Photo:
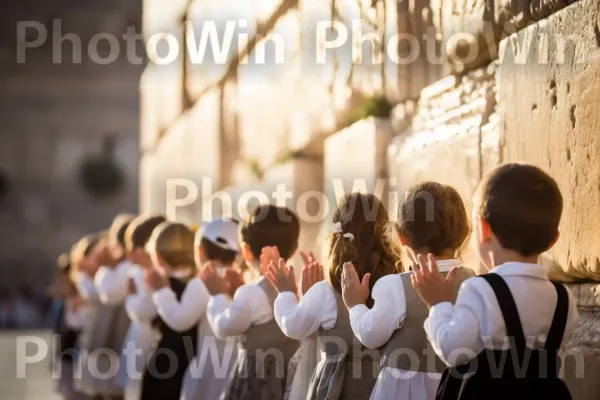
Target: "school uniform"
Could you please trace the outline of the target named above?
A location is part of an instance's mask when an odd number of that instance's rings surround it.
[[[85,395],[77,391],[74,386],[74,366],[77,361],[78,355],[78,351],[77,341],[79,333],[84,325],[86,317],[87,306],[81,305],[75,309],[69,309],[66,305],[64,301],[55,301],[53,304],[54,311],[53,332],[55,335],[55,351],[53,359],[53,372],[59,371],[56,391],[66,400],[71,400],[86,399]]]
[[[183,383],[183,380],[190,362],[196,356],[197,346],[197,328],[196,324],[182,332],[177,332],[169,326],[158,312],[152,323],[159,334],[153,346],[153,351],[150,357],[142,378],[141,393],[140,400],[179,400]],[[172,276],[169,279],[170,287],[176,298],[180,301],[188,283]]]
[[[432,307],[424,326],[430,341],[436,353],[448,366],[455,367],[465,364],[488,351],[498,351],[507,350],[512,347],[508,339],[507,326],[512,318],[509,328],[514,327],[511,336],[522,336],[528,348],[538,350],[546,348],[546,341],[556,318],[558,308],[559,290],[546,276],[545,268],[539,265],[516,262],[508,262],[494,268],[490,275],[502,278],[499,286],[506,286],[504,297],[497,296],[496,290],[487,279],[480,277],[466,280],[460,289],[455,305],[448,302],[441,303]],[[562,337],[555,341],[557,348],[563,348],[578,320],[578,314],[575,300],[569,292],[565,290],[564,301],[564,327]],[[511,314],[505,312],[507,300],[511,304],[514,300],[514,310]],[[520,332],[514,333],[515,324]]]
[[[125,308],[131,322],[122,348],[130,347],[136,349],[136,354],[126,353],[121,354],[118,374],[116,379],[118,384],[124,387],[124,400],[139,400],[141,391],[141,382],[142,374],[146,367],[146,362],[157,337],[157,332],[152,326],[152,321],[158,312],[152,301],[152,294],[144,281],[144,272],[142,268],[133,264],[127,273],[133,280],[137,293],[127,295],[125,302]]]
[[[350,323],[350,318],[340,293],[334,290],[327,281],[322,281],[312,286],[299,302],[295,294],[290,292],[280,293],[275,303],[275,317],[279,326],[287,336],[298,339],[306,339],[316,332],[321,353],[321,360],[316,367],[307,390],[307,399],[341,399],[368,398],[374,386],[379,368],[379,350],[366,350],[354,337]]]
[[[412,286],[411,279],[412,272],[384,276],[377,281],[372,290],[373,306],[370,310],[366,305],[358,305],[349,310],[352,329],[357,338],[368,348],[381,348],[381,371],[370,399],[433,400],[446,365],[435,354],[428,341],[423,325],[428,315],[428,309]],[[463,281],[475,275],[472,270],[462,267],[458,269],[455,281],[455,297]],[[446,275],[453,267],[460,267],[459,260],[438,260],[438,267],[442,275]]]
[[[237,344],[237,361],[232,371],[230,384],[223,398],[235,400],[250,399],[262,400],[273,399],[282,399],[284,395],[288,362],[298,348],[298,342],[285,336],[278,327],[273,317],[273,305],[278,294],[264,276],[251,283],[243,285],[237,290],[233,299],[223,294],[211,297],[208,306],[208,320],[213,331],[219,337],[239,336]]]
[[[203,282],[196,277],[190,280],[179,299],[174,291],[170,288],[163,288],[154,293],[152,298],[157,310],[158,314],[169,327],[178,332],[183,332],[192,328],[197,327],[197,355],[190,363],[184,379],[181,394],[181,400],[210,400],[220,398],[227,389],[231,367],[235,359],[235,337],[225,340],[217,338],[210,327],[206,313],[207,306],[210,296]]]

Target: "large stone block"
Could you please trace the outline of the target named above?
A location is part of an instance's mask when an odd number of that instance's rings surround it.
[[[168,213],[179,220],[192,222],[200,219],[201,201],[205,188],[220,187],[220,161],[222,150],[220,144],[220,113],[219,109],[220,93],[217,89],[205,94],[193,108],[176,120],[165,133],[153,151],[144,153],[141,164],[141,207],[143,212],[157,212]],[[176,190],[169,195],[167,186],[170,179]],[[189,193],[191,197],[188,204],[182,201]]]
[[[600,157],[597,116],[600,109],[600,67],[598,63],[600,48],[597,27],[589,22],[600,20],[600,2],[588,0],[577,3],[503,41],[501,50],[505,55],[498,71],[502,161],[522,161],[538,165],[553,176],[558,183],[564,197],[564,210],[560,228],[561,238],[546,257],[560,266],[567,275],[575,278],[600,280],[600,244],[597,233],[600,222],[600,167],[597,161]],[[516,47],[517,40],[522,51],[516,56],[506,48]]]
[[[433,15],[433,19],[436,32],[442,35],[441,48],[446,59],[444,65],[446,73],[468,71],[486,64],[498,56],[498,44],[501,39],[555,13],[570,4],[579,0],[540,0],[536,1],[526,0],[497,0],[493,1],[481,0],[431,0],[429,8]]]
[[[490,66],[473,71],[462,78],[448,77],[426,88],[422,92],[416,115],[412,119],[410,128],[403,134],[393,139],[388,155],[389,167],[389,175],[396,179],[397,185],[394,190],[398,192],[399,202],[404,198],[404,194],[410,187],[421,182],[431,180],[451,185],[459,191],[467,208],[471,208],[472,196],[483,173],[497,165],[498,161],[498,120],[494,113],[496,104],[495,93],[495,63]],[[466,254],[463,256],[472,268],[477,269],[479,264],[473,255]]]
[[[330,205],[330,211],[328,217],[332,215],[340,199],[346,194],[358,191],[365,193],[374,193],[390,208],[387,199],[388,184],[387,157],[387,147],[392,134],[390,120],[371,117],[360,121],[340,131],[326,139],[324,147],[325,155],[324,159],[325,177],[325,194]]]

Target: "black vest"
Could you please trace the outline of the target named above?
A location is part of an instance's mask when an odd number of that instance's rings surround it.
[[[153,327],[159,331],[159,336],[153,347],[153,351],[143,376],[141,400],[179,400],[184,376],[191,360],[196,356],[197,348],[197,325],[185,332],[177,332],[170,328],[158,315],[153,322]],[[170,285],[178,300],[180,300],[187,284],[177,279],[169,277]]]
[[[565,330],[569,306],[569,301],[566,289],[563,285],[554,283],[558,296],[553,320],[543,349],[532,349],[527,346],[516,304],[508,286],[500,276],[494,273],[480,276],[487,281],[494,291],[502,313],[510,345],[509,349],[505,350],[486,349],[467,364],[446,369],[444,373],[436,396],[436,400],[514,400],[518,399],[529,400],[543,399],[570,400],[571,396],[565,384],[558,378],[561,362],[558,354]]]

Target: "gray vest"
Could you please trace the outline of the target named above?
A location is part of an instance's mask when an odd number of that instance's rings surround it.
[[[289,361],[299,347],[299,342],[284,335],[274,319],[269,322],[258,325],[253,325],[244,333],[245,337],[241,337],[238,341],[238,349],[249,357],[256,357],[260,360],[267,355],[275,355],[277,362],[277,371],[284,376],[287,371],[287,366]],[[262,279],[258,284],[266,294],[272,307],[277,296],[277,292],[266,279]],[[279,365],[282,361],[284,365]]]
[[[318,339],[320,347],[325,356],[325,367],[320,370],[321,376],[314,376],[312,380],[308,398],[313,399],[368,399],[376,382],[379,371],[380,354],[379,350],[368,350],[355,337],[352,330],[348,311],[343,301],[341,294],[335,291],[337,306],[337,319],[332,329],[327,330],[320,328],[318,332]]]
[[[427,338],[424,328],[424,323],[430,313],[428,307],[422,300],[412,286],[411,279],[412,272],[400,273],[404,289],[406,302],[406,315],[402,327],[396,330],[390,339],[382,349],[382,366],[401,369],[406,371],[429,372],[442,373],[446,367],[445,363],[438,358]],[[463,281],[476,275],[471,269],[460,267],[456,273],[453,303],[455,302],[458,291]],[[446,277],[447,272],[441,274]]]

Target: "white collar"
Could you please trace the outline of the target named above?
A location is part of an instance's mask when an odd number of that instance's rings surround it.
[[[439,272],[449,272],[453,267],[461,265],[461,261],[457,259],[447,259],[445,260],[438,260],[437,263]]]
[[[539,278],[543,279],[547,279],[546,270],[543,266],[537,264],[518,262],[507,262],[498,266],[497,266],[490,271],[491,273],[495,273],[502,276],[530,276]]]

